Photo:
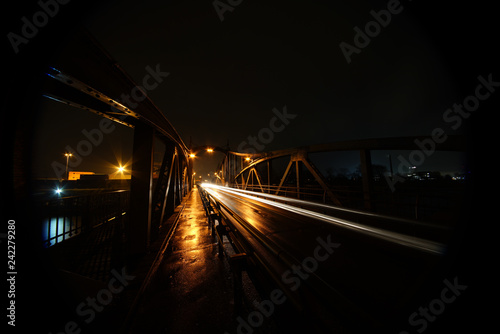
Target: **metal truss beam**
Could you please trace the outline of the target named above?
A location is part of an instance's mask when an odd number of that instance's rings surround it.
[[[189,150],[175,129],[165,116],[144,92],[140,101],[134,101],[133,107],[122,102],[124,96],[128,96],[142,90],[105,50],[97,42],[89,33],[80,30],[61,51],[59,57],[51,63],[46,72],[46,80],[43,87],[43,96],[54,101],[85,110],[123,125],[134,128],[134,136],[130,193],[130,213],[127,229],[127,248],[132,257],[138,256],[147,252],[151,241],[155,239],[158,230],[166,215],[174,212],[175,205],[179,205],[190,186],[192,166],[189,157]],[[155,138],[163,141],[167,149],[157,186],[153,189],[153,162]]]
[[[256,165],[269,160],[302,152],[313,153],[333,151],[348,151],[371,150],[422,150],[415,142],[430,138],[423,136],[416,137],[376,138],[372,139],[338,142],[334,143],[313,145],[274,151],[261,154],[247,166],[242,169],[233,177],[236,178],[240,175]],[[465,151],[467,145],[465,136],[457,135],[448,135],[447,140],[435,146],[437,151]],[[245,156],[245,153],[236,153],[231,151],[230,154]]]
[[[374,211],[373,202],[371,150],[421,150],[418,144],[429,137],[418,136],[413,137],[379,138],[314,145],[262,153],[251,154],[240,152],[228,151],[222,167],[226,172],[225,177],[228,184],[234,184],[237,188],[247,189],[250,178],[255,172],[258,177],[256,166],[262,163],[267,162],[268,192],[271,192],[271,177],[269,164],[275,159],[283,157],[290,156],[290,160],[281,178],[278,186],[274,193],[279,194],[295,163],[297,197],[300,198],[301,181],[300,162],[305,166],[322,188],[331,201],[336,205],[342,205],[340,200],[330,188],[325,178],[308,158],[309,153],[337,151],[359,151],[362,179],[364,209]],[[458,135],[448,135],[446,141],[435,146],[436,151],[452,151],[465,152],[467,148],[466,136]],[[248,165],[243,163],[244,156],[248,161]],[[241,185],[236,181],[241,177]],[[260,188],[264,192],[261,182],[259,182]]]

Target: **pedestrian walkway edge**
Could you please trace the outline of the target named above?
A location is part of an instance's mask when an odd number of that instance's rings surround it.
[[[166,234],[164,239],[154,260],[141,285],[141,286],[136,295],[122,324],[119,333],[126,333],[136,311],[139,303],[142,297],[144,292],[149,285],[157,270],[163,259],[165,252],[176,229],[178,222],[187,203],[192,194],[192,189],[184,199],[182,205],[180,209],[177,213],[171,226]]]

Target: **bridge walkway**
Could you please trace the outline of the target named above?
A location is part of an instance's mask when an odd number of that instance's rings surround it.
[[[177,228],[171,240],[164,258],[157,273],[145,292],[138,306],[128,333],[229,333],[236,332],[238,325],[237,319],[239,315],[234,313],[233,291],[231,270],[227,260],[218,258],[216,239],[211,234],[201,199],[197,188],[193,188],[179,220]],[[253,311],[247,307],[260,298],[248,277],[244,272],[243,283],[245,304],[240,312],[243,316]],[[276,332],[276,327],[271,321],[267,321],[259,330],[263,333]]]

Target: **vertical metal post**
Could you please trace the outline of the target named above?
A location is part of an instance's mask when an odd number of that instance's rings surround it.
[[[230,261],[233,277],[234,298],[234,302],[235,314],[239,314],[241,312],[243,305],[243,294],[242,273],[247,256],[244,252],[230,256]]]
[[[172,188],[174,196],[173,199],[173,208],[175,209],[176,205],[177,207],[178,195],[178,155],[176,155],[176,157],[174,161],[173,162],[173,167],[172,180],[172,184],[173,188]]]
[[[165,192],[165,185],[168,181],[168,177],[164,174],[169,171],[168,166],[170,162],[169,145],[166,145],[163,154],[162,164],[158,173],[158,177],[154,188],[152,200],[152,206],[153,214],[151,224],[151,240],[155,240],[158,236],[159,229],[162,223],[161,218],[161,213],[163,209],[164,198]]]
[[[180,204],[182,200],[181,187],[181,181],[180,158],[180,154],[177,155],[175,170],[176,172],[175,182],[176,198],[175,203],[175,207]]]
[[[161,219],[159,220],[163,223],[164,218],[169,215],[173,213],[175,208],[174,199],[174,180],[175,176],[174,173],[175,165],[175,161],[178,157],[177,155],[176,148],[172,146],[171,156],[169,173],[167,186],[165,192],[164,202],[162,208]]]
[[[133,257],[140,255],[146,252],[149,245],[150,238],[152,211],[152,187],[153,175],[152,171],[153,165],[154,131],[155,130],[139,122],[135,127],[134,132],[132,172],[131,178],[130,207],[130,218],[128,221],[128,238],[130,255]]]

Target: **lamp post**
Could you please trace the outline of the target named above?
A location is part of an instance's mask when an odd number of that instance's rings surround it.
[[[69,170],[68,172],[69,159],[72,155],[72,153],[65,153],[66,161],[66,180],[70,179],[69,178]]]

